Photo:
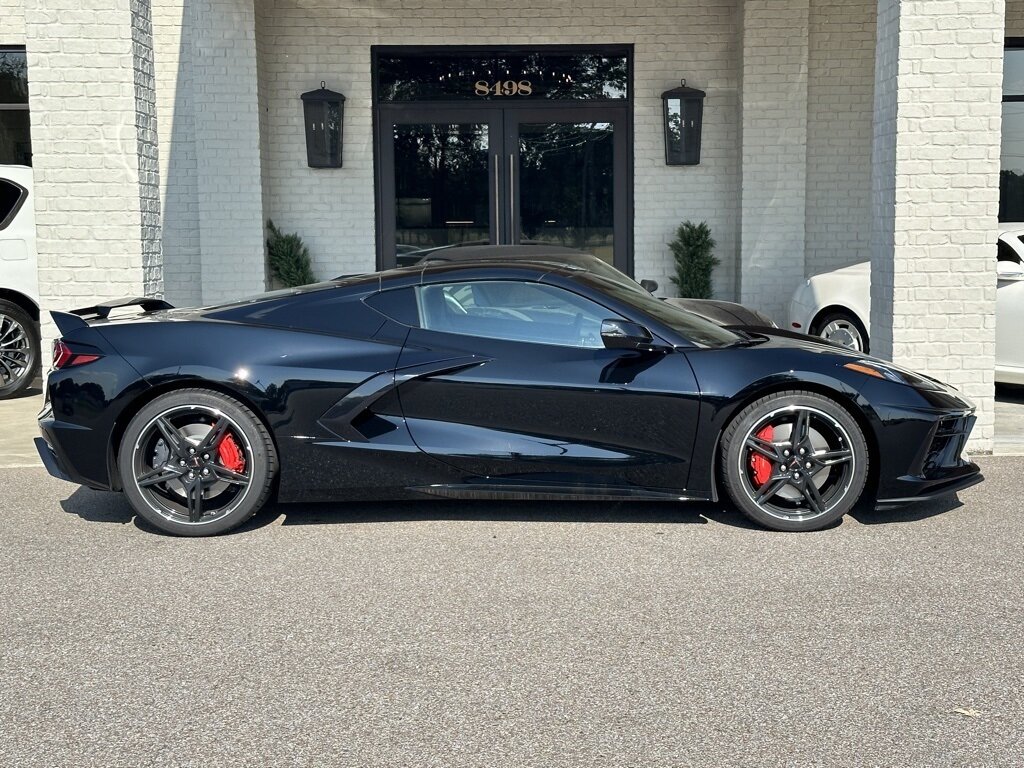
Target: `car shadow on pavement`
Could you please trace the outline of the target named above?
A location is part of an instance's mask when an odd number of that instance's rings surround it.
[[[390,501],[287,504],[272,502],[237,530],[241,532],[261,528],[279,521],[281,525],[335,525],[419,521],[464,520],[571,523],[599,523],[704,524],[712,521],[740,528],[756,528],[740,514],[723,504],[662,502],[506,501],[461,501],[428,499],[421,501]],[[89,522],[126,524],[133,523],[143,531],[160,533],[155,528],[136,515],[125,497],[120,493],[100,491],[81,487],[59,503],[63,510]]]
[[[862,524],[871,525],[916,522],[947,513],[964,505],[955,494],[924,502],[920,502],[886,510],[876,510],[872,503],[860,503],[848,514]]]
[[[278,522],[282,526],[305,525],[341,525],[425,521],[486,521],[544,523],[706,524],[712,522],[743,529],[762,530],[729,505],[721,503],[542,501],[462,501],[429,499],[421,501],[395,501],[270,504],[236,531],[252,531]],[[89,522],[126,524],[133,523],[140,529],[152,533],[161,533],[136,514],[123,494],[79,488],[59,503],[63,510]],[[871,503],[859,504],[849,515],[860,523],[868,525],[916,522],[957,509],[964,505],[954,496],[885,511],[876,511]],[[840,520],[825,529],[838,527]]]
[[[41,384],[37,381],[24,390],[5,399],[8,401],[14,401],[34,397],[42,394]]]
[[[69,497],[59,502],[64,512],[77,515],[84,520],[91,522],[126,524],[132,522],[136,515],[126,498],[120,493],[95,490],[79,486]]]
[[[717,505],[667,502],[551,501],[491,501],[426,500],[422,501],[272,504],[248,522],[247,527],[260,527],[281,518],[281,525],[355,524],[420,521],[481,521],[549,523],[606,523],[705,524],[712,519],[747,528],[747,523],[738,513],[734,514]]]

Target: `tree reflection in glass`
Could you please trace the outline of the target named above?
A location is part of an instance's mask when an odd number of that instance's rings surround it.
[[[488,205],[488,127],[483,124],[427,124],[396,124],[394,131],[395,185],[396,206],[395,247],[399,264],[407,262],[415,251],[468,242],[489,242],[490,228]]]
[[[576,248],[593,253],[609,263],[613,263],[614,205],[614,179],[613,126],[609,123],[553,123],[521,124],[519,131],[519,166],[520,170],[519,219],[522,239],[538,241]]]

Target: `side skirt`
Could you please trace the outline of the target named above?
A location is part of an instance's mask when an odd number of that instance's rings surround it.
[[[706,497],[684,495],[644,489],[605,487],[592,487],[514,484],[439,484],[408,487],[409,491],[445,498],[483,500],[573,500],[627,501],[632,500],[661,501],[709,501]]]

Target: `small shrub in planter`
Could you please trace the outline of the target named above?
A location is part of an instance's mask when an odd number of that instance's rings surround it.
[[[308,248],[297,233],[284,234],[275,226],[272,220],[268,220],[268,231],[267,246],[269,267],[273,278],[285,287],[294,287],[316,282],[312,269]]]
[[[676,237],[669,245],[675,261],[676,275],[670,279],[677,287],[679,297],[686,298],[709,299],[713,297],[712,276],[714,268],[721,262],[712,254],[716,244],[706,222],[695,224],[689,220],[680,225],[676,232]]]

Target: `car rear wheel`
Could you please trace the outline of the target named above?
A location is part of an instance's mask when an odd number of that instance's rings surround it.
[[[34,379],[39,365],[40,353],[40,339],[37,325],[27,313],[18,305],[5,300],[0,300],[0,399],[13,397],[25,390]]]
[[[869,353],[869,341],[867,332],[859,320],[851,313],[840,311],[832,311],[815,320],[810,334],[819,336],[835,344],[864,353]]]
[[[235,399],[211,390],[185,389],[164,394],[142,408],[129,423],[121,442],[117,463],[124,492],[137,513],[157,528],[176,535],[199,536],[223,533],[245,522],[263,506],[269,496],[277,466],[276,450],[268,430],[251,410]]]
[[[723,484],[735,505],[747,516],[763,526],[777,530],[798,532],[818,530],[841,518],[857,503],[865,487],[869,465],[869,452],[862,430],[847,410],[830,398],[812,392],[788,391],[769,395],[750,404],[729,424],[723,435],[719,462]]]

